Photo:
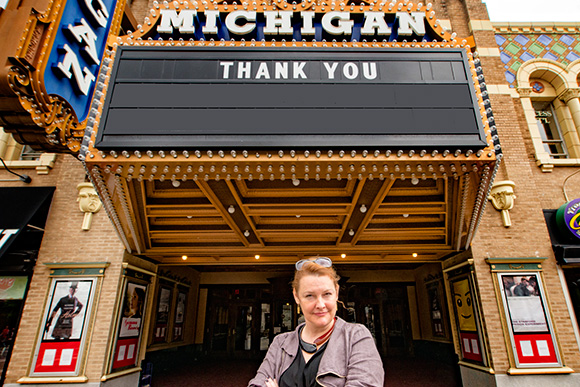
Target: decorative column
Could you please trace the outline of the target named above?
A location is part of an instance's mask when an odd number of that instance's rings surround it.
[[[511,221],[509,211],[513,208],[515,199],[514,191],[515,183],[511,181],[507,180],[505,181],[501,181],[494,183],[489,197],[488,198],[492,203],[495,209],[501,212],[503,224],[506,228],[511,226]]]
[[[81,211],[85,213],[82,226],[82,230],[89,231],[91,226],[93,214],[98,212],[102,208],[102,203],[95,190],[92,183],[86,182],[78,185],[77,189],[79,192],[77,200],[79,203],[80,212]]]
[[[559,98],[564,101],[567,105],[569,109],[572,116],[573,121],[577,131],[580,131],[580,88],[575,88],[569,89],[560,94]]]

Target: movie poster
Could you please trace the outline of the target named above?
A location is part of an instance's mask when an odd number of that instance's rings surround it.
[[[169,315],[171,304],[171,288],[162,285],[159,289],[157,307],[157,312],[156,316],[154,334],[153,341],[157,343],[167,341],[167,334],[169,319]]]
[[[173,341],[183,341],[183,333],[185,318],[187,298],[187,293],[183,290],[179,290],[177,297],[177,303],[175,313],[175,317],[173,327]]]
[[[477,307],[468,276],[463,276],[450,281],[453,304],[459,334],[462,360],[482,365],[485,365],[485,358],[484,349],[482,345],[481,335],[478,323]]]
[[[536,275],[519,276],[511,275],[502,275],[503,286],[508,306],[513,333],[530,332],[548,332],[548,327],[544,310],[540,296],[537,277]]]
[[[539,273],[535,272],[509,272],[507,273],[498,273],[498,279],[512,346],[516,367],[562,367],[556,340],[550,322]]]
[[[129,279],[126,283],[123,298],[117,337],[112,365],[112,372],[119,370],[138,366],[137,362],[145,309],[147,292],[147,285]]]
[[[39,343],[35,352],[32,375],[37,376],[51,376],[58,375],[77,376],[79,371],[79,363],[85,342],[87,327],[89,322],[97,278],[53,278],[42,321],[42,332]]]

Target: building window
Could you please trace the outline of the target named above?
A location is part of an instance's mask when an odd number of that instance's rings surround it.
[[[36,151],[32,149],[29,145],[25,145],[24,147],[23,145],[20,155],[19,160],[38,160],[40,157],[42,152]]]
[[[569,157],[566,145],[563,139],[557,117],[552,102],[534,101],[532,103],[535,112],[535,116],[539,132],[541,136],[544,149],[550,156],[551,158],[560,159]]]

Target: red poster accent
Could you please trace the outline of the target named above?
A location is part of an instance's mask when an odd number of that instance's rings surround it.
[[[129,338],[127,339],[119,339],[117,342],[113,363],[113,369],[128,366],[134,366],[136,362],[139,338]]]
[[[528,365],[550,363],[557,363],[558,361],[555,351],[552,336],[548,333],[544,333],[542,334],[514,334],[514,339],[516,347],[518,358],[520,364]]]
[[[166,340],[167,328],[167,324],[157,324],[154,333],[154,342],[165,342]]]
[[[74,372],[77,366],[78,357],[80,345],[80,341],[52,341],[50,342],[42,342],[40,346],[34,372],[45,373],[57,373]]]
[[[460,331],[460,335],[462,352],[463,358],[466,359],[481,362],[483,362],[483,357],[481,352],[481,348],[479,344],[479,338],[476,332],[464,332]]]

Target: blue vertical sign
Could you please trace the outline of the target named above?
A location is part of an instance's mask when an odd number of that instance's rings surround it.
[[[100,65],[105,49],[117,0],[70,0],[66,2],[44,74],[44,82],[47,93],[59,95],[70,103],[76,114],[79,122],[84,121],[87,117]]]

